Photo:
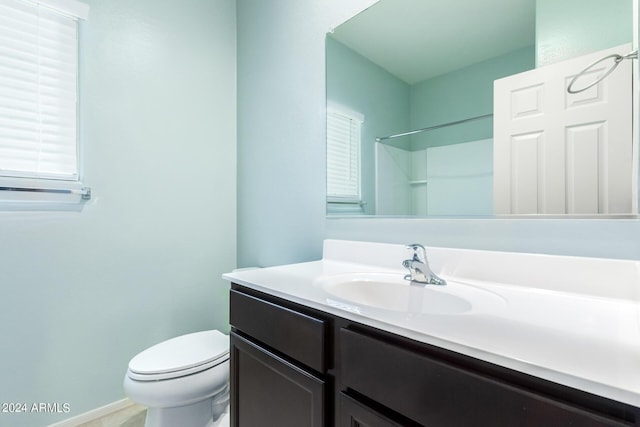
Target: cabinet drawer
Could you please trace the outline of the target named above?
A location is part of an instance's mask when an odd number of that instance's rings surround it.
[[[231,289],[230,294],[230,324],[238,330],[271,348],[319,372],[326,372],[326,325],[324,320],[312,317]]]
[[[422,353],[415,352],[387,342],[347,329],[340,329],[342,349],[341,362],[344,385],[397,412],[405,415],[411,419],[424,425],[455,426],[483,425],[492,426],[619,426],[630,425],[529,391],[444,362]]]

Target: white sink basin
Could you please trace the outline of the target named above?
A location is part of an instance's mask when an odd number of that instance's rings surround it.
[[[469,312],[480,304],[485,304],[489,298],[493,302],[505,302],[500,297],[492,293],[484,291],[476,287],[456,282],[452,282],[445,286],[427,285],[416,284],[404,279],[402,274],[380,273],[347,273],[321,277],[316,281],[316,285],[332,296],[348,303],[344,307],[353,310],[363,306],[399,312],[433,314],[459,314]]]

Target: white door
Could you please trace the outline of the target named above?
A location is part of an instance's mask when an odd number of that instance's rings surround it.
[[[632,60],[623,60],[612,74],[590,89],[577,94],[569,94],[566,90],[572,78],[586,66],[609,54],[626,54],[632,49],[630,44],[561,62],[498,80],[494,84],[494,214],[616,214],[632,212],[632,161]],[[574,88],[584,87],[606,71],[613,61],[609,60],[599,64],[577,82]]]

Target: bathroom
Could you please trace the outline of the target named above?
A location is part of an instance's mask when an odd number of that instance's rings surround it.
[[[84,183],[92,188],[92,199],[79,211],[0,211],[1,297],[0,402],[59,403],[60,412],[0,414],[0,426],[41,426],[71,418],[123,399],[122,376],[131,356],[161,340],[206,328],[229,331],[229,284],[220,275],[237,267],[270,266],[320,259],[326,238],[401,243],[416,241],[431,246],[628,259],[640,259],[640,222],[636,219],[475,219],[343,218],[326,216],[325,179],[325,33],[375,2],[367,0],[345,2],[337,0],[269,0],[107,1],[85,0],[91,10],[80,31],[80,129]]]

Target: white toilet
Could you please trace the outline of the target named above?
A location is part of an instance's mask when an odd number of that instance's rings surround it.
[[[124,390],[131,400],[147,407],[145,427],[172,427],[176,426],[195,427],[210,427],[219,425],[219,421],[225,414],[229,397],[229,337],[215,329],[185,335],[173,338],[148,348],[131,359],[124,381]]]

